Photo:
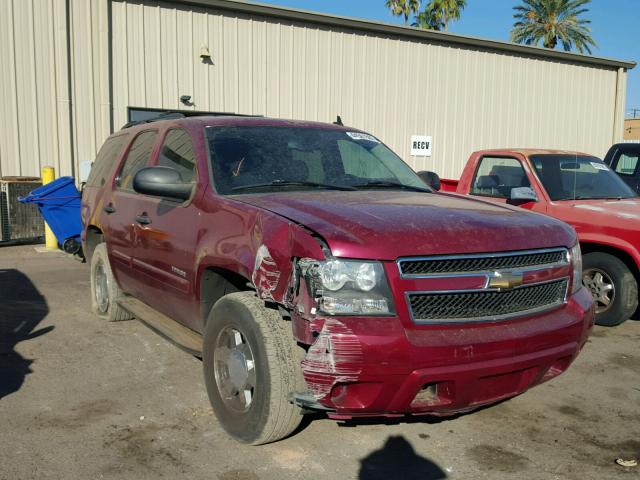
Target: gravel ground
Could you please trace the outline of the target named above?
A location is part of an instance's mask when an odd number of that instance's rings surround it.
[[[206,396],[199,360],[186,354],[138,322],[104,323],[90,312],[88,266],[58,253],[37,253],[32,246],[0,248],[0,479],[184,478],[233,480],[306,478],[501,479],[640,479],[640,467],[626,469],[615,464],[616,458],[640,458],[640,321],[629,321],[616,328],[597,327],[580,357],[567,373],[519,397],[458,418],[341,423],[318,416],[305,421],[299,433],[283,441],[262,447],[243,446],[229,439],[215,421]]]

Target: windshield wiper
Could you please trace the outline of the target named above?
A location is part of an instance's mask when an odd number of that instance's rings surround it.
[[[374,187],[375,188],[397,188],[407,190],[415,191],[419,192],[432,193],[430,189],[408,185],[396,182],[390,181],[371,181],[366,183],[353,185],[353,187],[360,188]]]
[[[559,199],[562,200],[622,200],[623,198],[627,198],[629,197],[617,196],[594,196],[578,195],[578,196]]]
[[[278,186],[309,186],[322,188],[326,189],[346,191],[352,191],[357,189],[350,186],[344,186],[307,181],[285,180],[277,179],[270,182],[242,185],[232,187],[232,191]]]

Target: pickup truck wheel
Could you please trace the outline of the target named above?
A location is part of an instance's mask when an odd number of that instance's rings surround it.
[[[583,283],[591,292],[596,303],[596,324],[606,326],[613,326],[623,323],[636,311],[638,304],[638,287],[635,277],[625,264],[618,258],[610,254],[599,252],[584,254],[583,261]]]
[[[225,431],[240,442],[257,445],[273,442],[286,437],[295,430],[302,420],[300,409],[289,402],[289,393],[304,389],[304,380],[296,351],[297,345],[293,337],[290,324],[283,320],[279,312],[268,308],[253,292],[236,292],[222,297],[213,307],[206,324],[203,342],[203,365],[205,382],[214,413]]]
[[[106,244],[101,243],[96,246],[91,261],[91,287],[92,309],[97,315],[109,321],[119,321],[131,319],[132,315],[117,304],[117,300],[123,295],[112,273],[107,254]]]

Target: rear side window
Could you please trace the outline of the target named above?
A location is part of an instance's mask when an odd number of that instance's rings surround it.
[[[512,188],[523,187],[530,187],[530,183],[522,164],[516,158],[490,157],[483,157],[481,160],[472,183],[471,193],[475,195],[486,196],[501,198],[510,198]]]
[[[149,159],[158,133],[154,131],[148,131],[141,134],[136,137],[129,151],[126,159],[116,183],[119,189],[133,191],[133,178],[138,171],[148,165]]]
[[[615,169],[616,173],[623,175],[632,176],[635,174],[640,158],[640,153],[622,153],[618,158]]]
[[[89,187],[100,187],[104,185],[116,162],[129,135],[121,135],[107,139],[101,148],[93,164],[88,178],[86,184]]]
[[[195,177],[195,154],[192,141],[188,132],[183,129],[174,129],[169,131],[165,139],[158,161],[158,165],[173,168],[180,173],[184,182],[188,183],[193,181]]]

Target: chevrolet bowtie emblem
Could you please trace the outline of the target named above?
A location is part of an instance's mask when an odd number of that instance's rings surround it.
[[[508,290],[513,289],[522,285],[523,283],[523,274],[520,272],[495,272],[492,274],[490,274],[489,279],[488,288],[496,289],[501,290]]]

